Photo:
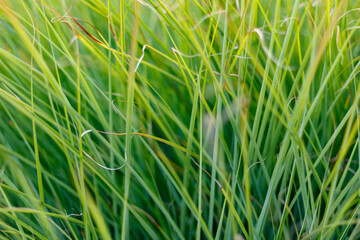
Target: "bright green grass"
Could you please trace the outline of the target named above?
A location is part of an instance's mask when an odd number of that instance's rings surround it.
[[[356,0],[301,1],[296,0],[67,0],[0,0],[0,239],[298,239],[357,239],[360,234],[360,123],[359,111],[360,87],[360,2]]]

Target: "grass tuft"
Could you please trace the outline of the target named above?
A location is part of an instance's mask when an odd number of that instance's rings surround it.
[[[359,1],[247,0],[131,0],[127,1],[103,0],[0,0],[0,149],[0,235],[3,239],[357,239],[360,234],[360,112],[360,56],[360,5]]]

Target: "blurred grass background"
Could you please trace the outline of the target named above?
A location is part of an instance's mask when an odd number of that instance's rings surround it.
[[[360,2],[356,0],[322,0],[316,1],[278,0],[0,0],[0,239],[310,239],[358,239],[360,230],[360,143],[359,92],[360,50]]]

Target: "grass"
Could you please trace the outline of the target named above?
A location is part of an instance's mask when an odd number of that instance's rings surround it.
[[[241,0],[166,0],[87,0],[0,0],[0,239],[279,239],[358,239],[360,232],[360,153],[359,74],[360,5],[359,1]]]

